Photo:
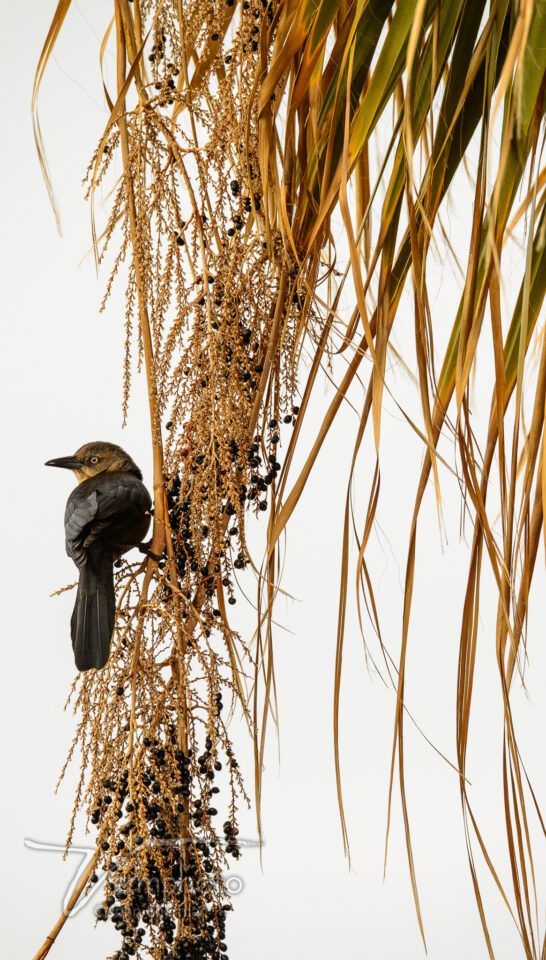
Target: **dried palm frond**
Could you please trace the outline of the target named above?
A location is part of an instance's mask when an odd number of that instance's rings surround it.
[[[344,400],[359,378],[364,357],[370,361],[347,487],[334,689],[335,760],[344,843],[347,847],[339,756],[338,719],[348,581],[353,477],[365,434],[371,430],[377,456],[358,557],[359,611],[366,609],[379,636],[380,623],[366,551],[380,496],[380,440],[388,354],[406,280],[413,294],[416,372],[423,424],[411,423],[423,442],[424,459],[416,497],[408,553],[391,774],[398,768],[409,865],[418,919],[424,937],[411,839],[404,773],[405,682],[419,515],[430,478],[440,504],[439,439],[448,432],[457,440],[461,483],[474,530],[461,631],[457,702],[458,768],[472,879],[489,954],[493,948],[480,891],[476,853],[479,849],[518,925],[525,957],[545,955],[535,912],[533,852],[527,810],[532,794],[519,753],[509,692],[519,659],[543,522],[546,353],[539,318],[546,290],[545,178],[542,163],[546,82],[546,3],[378,0],[212,0],[113,0],[113,18],[101,48],[116,44],[116,89],[103,82],[110,116],[88,170],[88,199],[102,183],[111,187],[110,212],[99,230],[92,219],[96,260],[113,262],[105,294],[122,275],[126,285],[125,417],[134,367],[145,366],[152,428],[155,507],[152,552],[163,559],[120,571],[115,651],[107,670],[79,681],[75,694],[80,719],[76,738],[85,760],[76,801],[98,826],[97,859],[109,875],[103,917],[112,916],[123,936],[120,958],[147,948],[152,957],[216,957],[224,952],[225,894],[221,877],[225,853],[238,855],[236,807],[246,797],[221,709],[225,692],[240,704],[254,738],[258,821],[265,732],[275,693],[271,613],[278,586],[278,544]],[[502,773],[513,890],[503,889],[470,803],[465,772],[476,650],[481,568],[487,556],[498,589],[497,658],[504,703],[505,761]],[[473,155],[475,192],[462,294],[444,356],[437,360],[437,321],[427,289],[427,264],[438,237],[447,236],[440,216],[457,174]],[[257,641],[252,649],[230,628],[228,609],[236,600],[236,571],[250,565],[246,526],[254,512],[269,510],[268,544],[259,579]],[[495,377],[483,456],[471,425],[471,384],[486,313],[490,313]],[[289,474],[321,367],[339,354],[347,365],[296,479]],[[503,248],[524,217],[526,254],[519,295],[508,319],[501,295]],[[223,842],[215,827],[211,788],[222,755],[229,761],[228,810]],[[60,1],[37,69],[33,108],[50,55],[71,3]],[[502,532],[496,533],[487,496],[497,463]],[[541,356],[531,389],[524,389],[534,348]],[[35,118],[37,146],[54,203],[40,130]],[[344,324],[340,307],[344,296],[353,297],[354,310]],[[116,151],[121,155],[122,177],[113,174]],[[37,955],[46,956],[58,929]]]

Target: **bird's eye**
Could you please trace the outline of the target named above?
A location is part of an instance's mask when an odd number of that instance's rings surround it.
[[[90,463],[92,464],[96,464],[99,462],[99,458],[96,456],[94,456],[90,458]]]

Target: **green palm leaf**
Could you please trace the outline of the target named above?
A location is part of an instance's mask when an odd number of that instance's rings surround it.
[[[356,569],[359,619],[366,607],[378,636],[381,620],[367,548],[380,500],[382,412],[395,331],[406,286],[412,293],[415,367],[422,423],[405,416],[423,443],[423,464],[416,492],[408,549],[389,796],[398,770],[411,881],[421,933],[425,937],[412,844],[403,747],[418,525],[430,478],[441,503],[441,438],[456,438],[459,480],[473,524],[466,595],[461,615],[456,715],[459,784],[473,886],[489,956],[496,950],[481,892],[482,868],[488,870],[520,933],[523,957],[542,958],[546,947],[539,925],[531,819],[543,829],[539,804],[525,771],[511,705],[511,684],[518,667],[544,521],[546,350],[541,322],[546,286],[546,175],[542,168],[546,83],[546,1],[471,0],[268,0],[211,4],[116,0],[100,59],[111,42],[117,49],[117,87],[106,96],[111,115],[90,168],[89,195],[110,178],[112,209],[95,242],[98,261],[117,242],[113,279],[127,268],[126,403],[135,350],[145,365],[153,436],[155,503],[154,552],[165,552],[164,565],[147,564],[132,614],[135,618],[129,754],[138,769],[143,757],[135,751],[138,724],[164,738],[165,717],[175,714],[179,749],[189,751],[197,712],[225,749],[231,749],[210,700],[197,704],[195,664],[205,673],[210,690],[230,689],[240,705],[254,739],[256,808],[259,822],[266,726],[276,718],[272,608],[279,585],[279,543],[345,399],[353,401],[365,357],[369,362],[347,487],[333,689],[336,778],[344,844],[348,852],[338,731],[350,563],[353,478],[365,436],[373,431],[376,454]],[[466,760],[475,677],[481,573],[486,558],[499,592],[495,642],[504,713],[504,766],[500,774],[511,887],[487,850],[466,781]],[[432,252],[443,236],[446,205],[457,196],[458,175],[471,164],[474,183],[460,301],[450,317],[436,317],[427,286]],[[251,564],[245,532],[257,506],[269,511],[266,555],[258,577],[257,639],[253,653],[230,627],[228,600],[236,600],[234,571]],[[470,383],[490,324],[494,372],[483,451],[473,429]],[[323,365],[339,353],[346,363],[321,424],[308,425],[305,416]],[[59,4],[38,65],[33,97],[36,143],[53,205],[54,196],[36,111],[38,92],[70,2]],[[526,253],[509,322],[502,292],[503,251],[517,233]],[[148,675],[164,683],[152,637],[171,638],[165,700],[138,694]],[[82,702],[106,705],[110,689],[99,678],[85,690]],[[282,467],[276,460],[283,421],[292,426]],[[291,467],[303,441],[309,450],[295,479]],[[501,520],[496,524],[490,487],[497,483]],[[112,178],[111,156],[121,152],[121,179]],[[186,811],[179,826],[191,841],[194,828]],[[187,930],[188,917],[172,902],[179,929]],[[128,881],[139,870],[137,853],[126,865]],[[342,322],[342,306],[351,305],[349,321]],[[436,348],[450,329],[442,356]],[[170,416],[168,440],[161,424]]]

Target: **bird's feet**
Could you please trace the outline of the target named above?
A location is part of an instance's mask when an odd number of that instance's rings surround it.
[[[141,543],[138,548],[140,552],[149,558],[158,561],[161,559],[161,555],[156,554],[150,549],[152,541],[151,540],[145,543]]]

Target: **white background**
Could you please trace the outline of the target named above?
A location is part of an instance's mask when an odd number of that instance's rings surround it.
[[[98,68],[99,40],[111,9],[106,0],[74,4],[44,84],[41,115],[50,164],[62,212],[63,238],[58,237],[36,157],[29,114],[33,72],[55,5],[31,0],[24,4],[2,4],[3,146],[0,156],[2,194],[2,457],[3,774],[2,944],[6,958],[31,958],[55,920],[78,858],[24,849],[24,839],[61,844],[67,831],[75,770],[56,797],[52,792],[74,731],[74,717],[62,709],[74,673],[68,626],[73,596],[50,599],[51,592],[76,578],[70,561],[64,556],[62,514],[73,478],[42,467],[46,459],[71,453],[85,441],[104,438],[124,444],[151,480],[147,415],[143,379],[136,380],[128,428],[120,429],[123,302],[119,289],[105,314],[97,313],[106,277],[97,278],[89,251],[89,211],[82,198],[81,179],[105,119]],[[346,407],[326,445],[289,529],[284,588],[297,599],[279,601],[276,664],[280,711],[280,763],[274,736],[270,739],[264,783],[263,870],[256,850],[249,849],[235,871],[244,883],[227,926],[230,960],[362,958],[419,958],[424,956],[414,912],[396,792],[386,880],[382,878],[394,694],[367,666],[353,602],[349,607],[342,690],[342,769],[352,856],[351,871],[343,856],[335,790],[332,743],[332,694],[343,506],[356,418]],[[468,550],[459,532],[460,509],[457,484],[444,471],[442,483],[446,538],[441,538],[431,496],[427,497],[419,538],[407,684],[407,705],[437,748],[455,760],[455,690],[459,629]],[[456,775],[407,722],[406,758],[409,806],[429,956],[434,960],[487,957],[468,870]],[[385,641],[394,656],[399,648],[404,570],[411,510],[422,450],[387,397],[381,452],[382,500],[370,554]],[[476,812],[501,878],[509,890],[501,791],[502,725],[494,646],[494,597],[486,568],[468,771]],[[526,694],[516,685],[514,701],[527,768],[539,799],[544,796],[544,580],[542,554],[538,563],[540,579],[531,610]],[[104,924],[95,929],[90,907],[68,922],[50,956],[63,960],[100,958],[115,950],[116,933]],[[496,956],[503,960],[521,955],[515,927],[485,872],[481,870]],[[447,336],[459,289],[454,270],[444,263],[431,276],[433,317],[441,336]],[[462,180],[456,208],[444,212],[452,240],[465,256],[472,192]],[[357,494],[362,518],[373,465],[373,450],[366,446]],[[392,382],[397,398],[418,412],[416,392],[400,373]],[[325,383],[310,414],[305,449],[332,389]],[[410,299],[401,313],[399,344],[411,341]],[[241,730],[238,748],[252,788],[251,754]],[[253,625],[251,609],[239,612],[241,629],[248,639]],[[485,411],[489,392],[477,383],[475,404]],[[243,837],[257,837],[251,813],[244,819]],[[80,823],[75,842],[93,844]],[[509,263],[505,275],[509,296],[515,296]],[[374,657],[379,657],[376,641],[367,636]],[[544,931],[544,915],[539,892],[539,920]]]

